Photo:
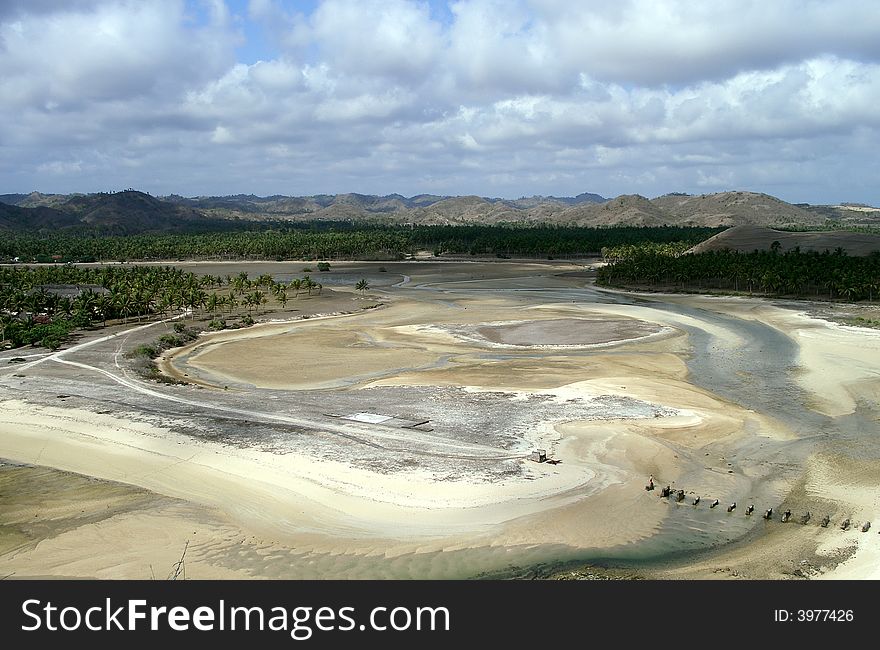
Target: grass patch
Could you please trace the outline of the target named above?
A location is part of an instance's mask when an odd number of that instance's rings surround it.
[[[839,323],[852,326],[864,327],[876,329],[880,329],[880,319],[875,319],[860,317],[843,317],[835,320]]]

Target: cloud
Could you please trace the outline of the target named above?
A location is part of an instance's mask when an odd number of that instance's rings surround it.
[[[313,40],[324,60],[342,74],[386,76],[401,79],[411,79],[424,74],[433,67],[441,49],[440,28],[430,17],[428,5],[400,0],[327,0],[318,7],[311,19]]]
[[[576,4],[559,0],[460,0],[441,13],[425,2],[324,0],[308,14],[281,0],[163,0],[147,3],[121,0],[11,1],[0,5],[0,157],[17,163],[0,165],[0,182],[9,190],[84,191],[134,186],[160,193],[440,192],[506,195],[699,191],[730,186],[780,193],[792,200],[856,200],[879,203],[874,157],[880,138],[880,17],[869,0],[689,3],[636,0]],[[248,62],[235,60],[245,38],[271,38],[273,55]]]
[[[5,71],[0,80],[0,91],[4,98],[4,105],[71,107],[94,101],[122,100],[157,92],[177,92],[181,86],[206,80],[232,62],[232,51],[223,45],[232,39],[219,23],[199,28],[187,28],[183,2],[161,1],[150,3],[113,2],[97,3],[80,3],[45,14],[28,14],[15,21],[3,22],[0,27],[5,49],[0,54],[0,67]],[[218,12],[215,18],[222,19],[222,13]]]
[[[829,54],[865,61],[877,61],[880,56],[880,14],[872,10],[870,1],[852,0],[829,2],[793,0],[720,0],[710,3],[695,3],[684,0],[671,0],[660,3],[649,0],[624,0],[595,4],[571,3],[548,0],[535,2],[537,20],[553,44],[561,65],[576,68],[599,80],[648,85],[685,84],[705,80],[718,80],[746,70],[764,70]]]

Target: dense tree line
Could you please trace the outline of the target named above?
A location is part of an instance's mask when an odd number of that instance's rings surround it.
[[[634,227],[620,226],[601,228],[561,226],[489,226],[468,225],[464,226],[425,226],[414,228],[409,235],[414,247],[432,250],[438,253],[511,255],[524,256],[555,256],[598,255],[605,248],[651,242],[662,243],[681,242],[686,243],[688,248],[724,230],[719,228],[676,227],[672,226],[654,227]]]
[[[38,344],[55,350],[74,329],[116,321],[126,322],[152,315],[166,316],[187,313],[194,319],[198,310],[213,317],[212,328],[226,327],[220,319],[225,315],[234,316],[247,312],[246,318],[269,302],[285,310],[288,301],[303,295],[321,294],[323,285],[307,275],[285,283],[276,281],[268,273],[252,279],[245,273],[223,276],[199,275],[173,267],[110,266],[99,268],[85,268],[69,265],[36,267],[8,266],[0,268],[0,341],[13,347]]]
[[[840,249],[833,252],[804,252],[794,249],[783,254],[773,251],[742,253],[725,250],[675,256],[648,252],[621,259],[597,270],[597,283],[605,286],[641,287],[659,290],[716,290],[753,293],[800,298],[818,298],[874,301],[880,296],[880,252],[866,257],[849,257]]]
[[[791,225],[781,226],[775,229],[784,231],[797,232],[836,231],[841,231],[856,232],[868,234],[880,234],[880,225],[868,224],[856,224],[848,222],[843,222],[831,220],[827,220],[823,225],[814,225],[810,224],[801,226]]]
[[[610,247],[603,247],[601,251],[602,257],[607,261],[617,261],[646,254],[667,255],[677,256],[682,254],[692,247],[693,243],[682,241],[659,243],[661,242],[642,242],[634,244],[626,244]]]
[[[82,233],[10,234],[0,240],[0,260],[40,261],[90,261],[196,259],[398,259],[417,250],[430,250],[436,253],[509,256],[570,256],[599,254],[602,248],[637,244],[641,242],[696,244],[719,232],[719,228],[653,227],[620,227],[594,228],[559,226],[404,226],[370,225],[339,222],[312,222],[296,224],[281,228],[204,233],[145,234],[125,236],[99,236]]]

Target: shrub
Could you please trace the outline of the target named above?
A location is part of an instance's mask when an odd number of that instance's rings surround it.
[[[143,357],[152,359],[158,356],[158,350],[153,346],[141,344],[143,345],[139,345],[129,352],[127,356],[131,358]]]
[[[40,340],[40,344],[45,347],[53,351],[57,350],[60,346],[62,342],[61,339],[53,335],[49,335],[44,337]]]
[[[170,334],[165,334],[159,337],[158,341],[165,349],[169,348],[178,347],[182,345],[183,341],[181,337]]]

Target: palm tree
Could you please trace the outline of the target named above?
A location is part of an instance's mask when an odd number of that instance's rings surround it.
[[[205,304],[207,310],[211,312],[212,318],[216,318],[216,312],[221,303],[221,297],[216,293],[211,293],[208,297]]]
[[[134,310],[134,303],[131,295],[127,290],[122,293],[117,295],[116,301],[116,305],[120,313],[123,317],[124,323],[128,323],[128,318]]]
[[[246,272],[241,272],[232,279],[232,285],[233,289],[238,295],[242,295],[248,282],[248,277]]]
[[[245,303],[249,308],[249,313],[251,308],[257,308],[261,305],[266,303],[267,299],[264,292],[258,290],[248,294],[245,298]]]
[[[109,316],[113,313],[115,302],[112,294],[100,294],[96,300],[95,311],[96,316],[100,319],[105,327]]]
[[[173,303],[173,294],[168,290],[162,290],[156,303],[156,309],[164,319],[172,307]]]
[[[271,290],[272,286],[275,284],[271,274],[266,273],[259,276],[256,282],[257,286],[265,286],[267,290]]]
[[[880,279],[874,279],[868,281],[865,286],[869,296],[869,301],[873,302],[874,298],[873,297],[875,292],[880,292]]]
[[[142,288],[136,289],[132,299],[133,305],[138,317],[138,322],[140,322],[142,315],[151,311],[152,299]]]
[[[90,288],[81,292],[74,301],[73,307],[80,316],[80,317],[87,316],[90,323],[97,303],[97,294]]]
[[[13,320],[12,316],[5,314],[0,314],[0,343],[4,342],[6,338],[6,328]]]
[[[281,305],[283,310],[285,308],[288,301],[288,295],[283,291],[279,291],[276,298]]]
[[[185,298],[185,304],[191,311],[191,320],[195,320],[195,313],[197,308],[205,305],[208,297],[204,291],[196,287],[191,287]]]
[[[363,294],[368,290],[369,290],[370,286],[366,279],[362,279],[355,284],[355,289]]]
[[[852,301],[854,296],[858,295],[858,289],[855,284],[850,282],[845,282],[840,290],[840,294],[844,297],[851,301]]]

